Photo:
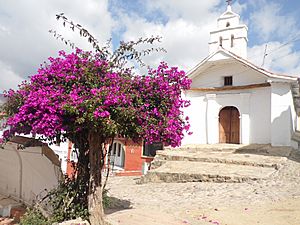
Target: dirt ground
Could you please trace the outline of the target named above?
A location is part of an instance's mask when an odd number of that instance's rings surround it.
[[[152,225],[156,224],[167,225],[178,225],[182,224],[201,225],[209,225],[213,224],[218,225],[257,225],[255,224],[264,225],[300,225],[300,199],[293,199],[279,202],[271,202],[263,204],[259,204],[246,207],[241,205],[213,209],[209,208],[186,209],[178,210],[171,212],[166,212],[155,209],[140,208],[136,209],[134,208],[121,211],[108,215],[109,220],[112,224],[135,225]]]
[[[267,179],[240,183],[217,183],[207,182],[173,183],[156,183],[136,184],[138,177],[111,177],[108,186],[110,195],[115,197],[115,208],[107,211],[107,220],[113,225],[177,225],[181,224],[200,225],[257,225],[300,225],[300,164],[298,160],[286,160],[281,169]]]

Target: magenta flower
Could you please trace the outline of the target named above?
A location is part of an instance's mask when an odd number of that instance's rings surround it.
[[[48,65],[41,65],[36,74],[30,77],[30,81],[22,83],[17,91],[9,90],[6,94],[8,101],[14,108],[14,114],[8,114],[7,125],[9,130],[4,133],[5,140],[15,133],[22,133],[27,134],[32,133],[41,135],[50,139],[54,139],[58,133],[63,133],[67,137],[73,137],[74,132],[84,132],[84,128],[95,129],[105,136],[117,135],[137,139],[145,139],[149,143],[162,142],[166,145],[179,146],[184,135],[190,128],[188,117],[183,116],[183,108],[189,106],[190,102],[182,99],[181,94],[183,90],[189,89],[191,82],[183,72],[174,67],[169,68],[166,63],[162,62],[157,69],[150,69],[147,75],[141,76],[132,76],[130,69],[119,71],[110,68],[110,63],[97,54],[76,49],[73,53],[68,54],[63,51],[59,51],[59,58],[50,57]]]

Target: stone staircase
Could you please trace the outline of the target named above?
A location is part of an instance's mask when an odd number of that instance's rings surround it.
[[[141,178],[140,183],[155,182],[241,182],[265,179],[275,174],[280,169],[291,153],[292,149],[288,147],[272,147],[269,145],[247,145],[218,144],[214,145],[208,145],[186,146],[174,149],[166,149],[162,151],[158,151],[156,156],[151,164],[151,168],[146,175]]]

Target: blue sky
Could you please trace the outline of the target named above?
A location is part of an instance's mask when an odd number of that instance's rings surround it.
[[[89,49],[89,45],[75,33],[62,27],[60,23],[55,20],[55,14],[63,12],[72,20],[85,26],[103,43],[112,36],[115,47],[120,40],[131,40],[143,36],[159,35],[163,37],[162,46],[168,50],[167,54],[160,53],[146,58],[147,63],[153,66],[157,65],[160,61],[166,61],[171,65],[175,65],[188,71],[208,54],[209,32],[216,28],[216,20],[226,9],[227,3],[223,0],[196,1],[192,0],[66,0],[28,0],[24,1],[12,0],[0,0],[0,93],[5,89],[14,88],[23,80],[35,73],[40,64],[47,60],[48,56],[55,56],[60,49],[70,50],[67,46],[56,40],[48,33],[48,29],[55,29],[83,49]],[[268,45],[264,68],[274,71],[298,76],[300,72],[300,16],[299,11],[300,1],[292,0],[235,0],[232,5],[232,10],[241,15],[241,22],[248,26],[248,60],[260,66],[262,62],[265,46]]]

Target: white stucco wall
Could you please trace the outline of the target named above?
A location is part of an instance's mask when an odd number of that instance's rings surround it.
[[[239,22],[240,18],[238,15],[232,15],[230,16],[224,17],[218,18],[217,23],[217,25],[218,29],[222,29],[226,28],[227,21],[228,22],[230,22],[230,27],[234,27],[239,26]]]
[[[247,27],[245,26],[237,26],[239,27],[235,27],[218,30],[215,31],[210,33],[209,52],[210,54],[218,50],[218,49],[220,45],[220,38],[222,38],[222,47],[244,58],[247,58]],[[231,38],[233,35],[233,46],[231,46]]]
[[[69,144],[67,140],[66,142],[61,142],[59,146],[54,144],[48,146],[59,156],[59,160],[61,161],[61,167],[63,174],[66,174],[67,166],[68,147]]]
[[[202,144],[207,143],[207,132],[206,128],[207,108],[207,100],[204,93],[191,91],[187,91],[185,94],[185,98],[189,100],[190,100],[191,104],[189,107],[184,109],[184,114],[189,117],[190,125],[191,125],[190,130],[194,134],[190,135],[186,135],[183,140],[182,143],[183,145],[188,144]]]
[[[190,117],[192,135],[184,137],[183,144],[210,144],[219,143],[219,113],[222,108],[228,106],[234,106],[239,110],[240,116],[240,142],[243,144],[256,143],[265,144],[270,143],[271,136],[270,132],[271,126],[271,87],[265,87],[263,88],[259,88],[240,91],[239,90],[218,92],[214,93],[209,92],[191,91],[186,92],[186,98],[191,101],[191,106],[185,110],[185,115]]]
[[[272,135],[271,141],[272,145],[277,146],[291,146],[291,136],[293,131],[295,131],[296,123],[296,113],[294,107],[292,95],[290,88],[290,83],[277,83],[273,82],[272,85],[272,89],[271,100],[272,104],[271,113],[271,137]]]
[[[0,193],[4,194],[7,196],[12,196],[26,203],[32,203],[37,200],[37,196],[41,197],[41,194],[45,193],[45,189],[51,190],[56,187],[61,177],[61,172],[58,166],[57,166],[44,155],[41,147],[28,147],[20,151],[16,143],[8,142],[0,152]]]
[[[271,137],[271,122],[270,124],[271,118],[271,87],[266,87],[268,88],[261,88],[253,89],[252,92],[250,100],[250,135],[249,139],[250,143],[266,144],[270,143]]]
[[[210,68],[194,78],[191,87],[196,88],[202,87],[200,88],[211,87],[222,87],[224,84],[224,76],[233,76],[233,86],[239,86],[253,84],[262,83],[266,82],[267,78],[261,74],[252,70],[248,67],[242,65],[238,63],[230,63],[224,64],[226,63],[219,64]]]

